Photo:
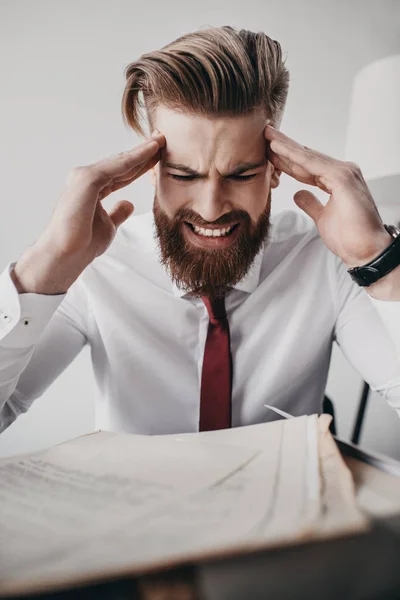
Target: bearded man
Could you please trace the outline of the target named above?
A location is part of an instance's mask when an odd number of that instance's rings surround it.
[[[299,144],[279,130],[289,88],[289,74],[284,64],[280,44],[264,34],[224,26],[187,34],[157,51],[146,54],[127,66],[122,108],[125,122],[146,139],[139,147],[73,170],[45,233],[17,262],[8,263],[0,277],[1,319],[0,330],[0,429],[5,429],[40,396],[88,343],[99,393],[96,402],[96,428],[123,432],[158,434],[201,431],[260,423],[276,418],[266,404],[295,415],[320,412],[334,340],[372,388],[400,411],[400,251],[396,228],[383,223],[358,166],[332,158]],[[109,194],[129,184],[148,171],[155,187],[153,209],[136,217],[131,202],[120,200],[108,214],[100,203]],[[271,217],[272,190],[278,186],[282,173],[323,190],[329,197],[325,206],[308,190],[297,191],[293,200],[304,212],[289,209]],[[141,122],[146,121],[152,135],[147,138]]]

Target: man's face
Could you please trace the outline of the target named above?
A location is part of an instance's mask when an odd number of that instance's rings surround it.
[[[154,126],[165,136],[166,144],[161,153],[161,158],[153,170],[153,182],[155,193],[153,209],[162,262],[167,265],[174,281],[180,287],[190,288],[195,296],[206,295],[215,297],[224,294],[246,274],[268,234],[272,187],[278,187],[280,174],[268,160],[268,145],[263,133],[268,121],[260,110],[246,116],[213,118],[177,112],[159,105],[154,116]]]

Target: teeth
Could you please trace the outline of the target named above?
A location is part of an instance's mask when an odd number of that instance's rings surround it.
[[[218,237],[223,236],[229,233],[232,229],[232,227],[220,229],[210,229],[200,228],[196,226],[193,225],[194,231],[199,234],[208,237]]]

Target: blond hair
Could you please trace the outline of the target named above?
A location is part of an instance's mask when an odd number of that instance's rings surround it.
[[[279,126],[287,98],[289,83],[289,73],[283,62],[281,45],[263,33],[235,29],[229,25],[201,30],[184,35],[159,50],[144,54],[138,60],[131,63],[125,69],[126,84],[122,100],[122,113],[124,122],[139,134],[146,135],[141,125],[143,110],[151,128],[154,109],[160,104],[177,111],[213,117],[222,116],[236,116],[249,113],[256,109],[262,109],[273,125]]]

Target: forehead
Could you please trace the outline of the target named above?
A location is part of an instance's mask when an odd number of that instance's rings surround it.
[[[154,127],[160,130],[166,138],[165,160],[182,161],[191,157],[196,159],[232,161],[241,160],[251,161],[260,159],[265,153],[266,140],[263,133],[266,125],[269,121],[261,110],[256,111],[250,114],[231,117],[210,117],[179,112],[161,105],[156,108],[154,115]]]

